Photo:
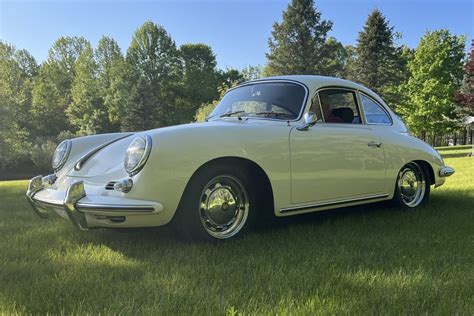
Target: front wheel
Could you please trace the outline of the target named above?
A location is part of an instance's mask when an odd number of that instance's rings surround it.
[[[427,202],[430,193],[429,174],[417,163],[411,162],[402,167],[398,175],[393,201],[400,206],[408,208],[415,208]]]
[[[255,221],[255,210],[256,202],[255,189],[250,175],[247,171],[228,166],[219,165],[210,167],[199,172],[189,183],[178,211],[176,225],[181,234],[186,238],[196,240],[223,240],[237,237],[248,231]]]

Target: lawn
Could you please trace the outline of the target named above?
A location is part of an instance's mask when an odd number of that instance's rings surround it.
[[[0,314],[52,313],[155,314],[418,314],[474,314],[474,158],[466,158],[469,148],[440,148],[441,153],[447,156],[446,163],[458,171],[440,188],[434,189],[428,205],[415,211],[407,211],[391,208],[384,204],[377,204],[278,220],[273,226],[256,232],[236,241],[214,244],[196,244],[180,242],[166,229],[122,233],[106,230],[78,232],[68,223],[56,218],[42,221],[30,210],[24,197],[26,181],[0,182]]]

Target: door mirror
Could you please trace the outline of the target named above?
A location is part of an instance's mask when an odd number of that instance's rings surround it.
[[[310,112],[305,113],[303,117],[304,124],[301,126],[297,127],[297,129],[301,131],[305,131],[309,129],[309,127],[313,126],[317,121],[317,115],[313,112],[310,111]]]

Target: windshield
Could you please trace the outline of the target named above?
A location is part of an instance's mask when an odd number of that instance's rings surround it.
[[[294,83],[280,82],[270,82],[265,83],[257,83],[245,85],[234,89],[228,92],[219,103],[208,118],[228,117],[232,116],[241,117],[266,117],[274,119],[289,120],[297,119],[301,111],[305,97],[305,90],[303,86]]]

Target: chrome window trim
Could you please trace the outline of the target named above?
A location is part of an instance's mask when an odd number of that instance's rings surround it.
[[[334,201],[329,201],[310,204],[281,208],[280,211],[282,213],[287,213],[299,211],[310,210],[321,207],[328,206],[332,206],[340,204],[345,204],[355,202],[359,202],[378,199],[385,198],[389,196],[388,194],[381,194],[377,195],[372,195],[363,197],[342,199]]]
[[[361,98],[362,95],[368,98],[378,105],[386,114],[390,120],[390,124],[378,123],[369,123],[367,120],[365,110],[363,111],[364,113],[364,118],[366,122],[367,125],[374,125],[389,126],[393,126],[393,119],[390,114],[384,106],[374,98],[366,93],[360,90],[358,90],[356,91],[360,94],[359,95],[361,106],[363,109],[363,106]]]
[[[321,87],[316,90],[315,93],[317,95],[319,103],[322,116],[323,123],[325,124],[336,125],[341,124],[346,126],[349,125],[364,125],[367,123],[361,119],[366,117],[362,115],[361,109],[361,105],[358,98],[358,94],[357,94],[359,90],[350,87],[340,86],[324,86],[326,87]],[[361,123],[326,123],[324,116],[324,112],[323,112],[321,103],[319,93],[325,90],[345,90],[354,93],[356,105],[359,114],[360,122]]]
[[[262,79],[260,80],[250,81],[237,86],[232,88],[227,91],[221,99],[228,93],[238,88],[244,87],[250,85],[265,83],[285,83],[296,84],[304,88],[305,92],[304,99],[302,103],[300,113],[296,119],[288,120],[272,118],[264,117],[242,117],[242,119],[249,120],[247,119],[266,120],[282,122],[297,122],[301,120],[304,113],[306,109],[308,101],[309,89],[305,84],[301,82],[296,80],[286,79]],[[217,116],[215,119],[219,119]],[[213,118],[209,118],[212,120]]]

